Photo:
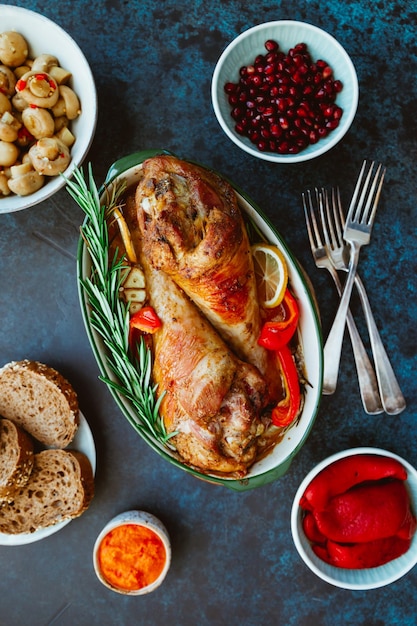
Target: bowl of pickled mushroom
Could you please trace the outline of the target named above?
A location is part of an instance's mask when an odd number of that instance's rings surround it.
[[[215,67],[212,80],[212,104],[217,119],[223,131],[238,147],[254,157],[277,163],[296,163],[318,157],[334,147],[345,135],[351,126],[357,110],[359,93],[357,75],[353,64],[347,52],[333,36],[312,24],[290,20],[281,20],[259,24],[239,34],[222,52]]]
[[[408,573],[417,564],[417,471],[407,460],[388,450],[370,447],[363,447],[345,450],[334,454],[313,468],[301,483],[294,498],[291,516],[292,536],[299,555],[312,572],[328,583],[341,588],[359,590],[374,589],[393,583]]]
[[[322,347],[319,316],[307,278],[280,235],[256,205],[238,188],[211,169],[163,150],[134,153],[112,164],[101,190],[90,189],[93,198],[98,192],[107,211],[99,216],[93,203],[87,210],[78,252],[78,277],[81,308],[90,343],[110,393],[133,428],[164,460],[199,479],[239,491],[260,487],[283,476],[304,444],[314,424],[321,396],[323,368]],[[286,283],[278,282],[280,304],[268,300],[268,313],[263,311],[264,297],[256,268],[266,260],[277,263],[278,274]],[[108,257],[108,273],[97,274],[91,269]],[[73,180],[69,190],[77,199],[77,186]],[[108,238],[98,234],[107,230]]]
[[[74,39],[57,24],[40,14],[20,7],[0,4],[0,214],[17,211],[36,205],[50,197],[65,185],[65,178],[71,177],[73,170],[82,163],[91,145],[95,132],[97,117],[97,95],[93,76],[86,58]]]

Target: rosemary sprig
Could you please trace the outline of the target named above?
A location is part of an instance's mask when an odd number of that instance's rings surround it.
[[[127,419],[136,430],[142,434],[152,436],[163,445],[173,447],[168,442],[174,433],[168,434],[159,412],[162,396],[158,399],[156,394],[157,386],[151,383],[152,362],[151,353],[142,338],[139,344],[136,357],[132,356],[129,347],[129,305],[121,301],[119,294],[123,271],[127,266],[124,255],[119,259],[118,249],[111,260],[109,250],[108,220],[113,210],[119,206],[121,198],[126,188],[125,180],[118,181],[107,190],[106,204],[101,205],[100,197],[94,180],[91,163],[88,166],[88,183],[81,169],[75,168],[73,180],[66,179],[67,191],[84,212],[87,218],[81,228],[81,235],[91,258],[92,268],[91,276],[79,280],[87,298],[91,309],[90,316],[91,325],[102,338],[107,348],[107,365],[114,374],[118,382],[106,376],[99,377],[111,389],[123,396],[132,403],[136,413],[135,419],[127,414]]]

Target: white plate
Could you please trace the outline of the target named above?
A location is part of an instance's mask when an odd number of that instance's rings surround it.
[[[93,474],[95,474],[96,464],[96,453],[94,441],[91,430],[83,414],[80,411],[80,424],[73,441],[67,448],[77,450],[84,453],[88,458],[92,466]],[[28,544],[45,538],[59,531],[72,520],[68,519],[46,528],[40,529],[32,533],[22,533],[13,535],[0,533],[0,545],[7,545],[12,546]]]
[[[416,513],[417,493],[417,470],[403,458],[390,451],[378,448],[366,447],[360,447],[338,452],[322,461],[311,470],[301,483],[297,491],[293,502],[291,514],[291,528],[293,540],[299,555],[312,572],[328,583],[340,588],[354,590],[367,590],[379,588],[390,584],[398,580],[413,568],[417,563],[417,532],[413,537],[411,545],[407,552],[401,556],[379,567],[359,569],[346,569],[330,565],[321,560],[313,551],[310,541],[306,538],[302,526],[303,513],[299,504],[302,495],[307,487],[316,475],[326,467],[338,460],[350,456],[362,454],[373,454],[390,457],[400,462],[406,468],[408,476],[406,482],[410,496],[412,511]]]
[[[64,174],[67,178],[71,177],[75,167],[80,166],[88,152],[94,137],[97,120],[97,96],[93,73],[84,54],[74,39],[57,24],[43,15],[22,7],[0,4],[0,25],[1,31],[16,30],[26,38],[31,57],[46,53],[51,54],[57,57],[61,66],[72,73],[71,86],[80,99],[83,113],[71,123],[71,128],[76,140],[71,149],[71,161]],[[42,202],[64,187],[66,181],[60,176],[55,176],[48,180],[42,188],[28,196],[10,195],[6,197],[0,197],[0,214],[18,211],[33,206]]]

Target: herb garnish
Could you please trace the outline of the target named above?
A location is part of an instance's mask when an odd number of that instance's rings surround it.
[[[82,238],[91,258],[92,267],[91,276],[79,280],[91,307],[90,324],[101,336],[108,350],[107,363],[119,382],[113,380],[105,376],[100,376],[100,380],[130,401],[137,413],[137,420],[129,414],[125,414],[131,425],[142,435],[150,435],[163,445],[173,447],[167,442],[175,433],[168,434],[158,409],[163,396],[156,397],[157,386],[151,381],[152,363],[151,352],[141,337],[136,356],[132,355],[129,348],[129,305],[119,298],[119,291],[122,281],[123,272],[127,267],[124,254],[120,259],[118,249],[111,260],[109,250],[108,221],[115,209],[120,208],[121,199],[126,188],[126,182],[122,179],[116,182],[106,189],[106,204],[101,205],[99,193],[95,183],[90,162],[88,166],[88,184],[81,169],[75,168],[73,181],[66,179],[68,192],[86,215],[86,219],[80,229]]]

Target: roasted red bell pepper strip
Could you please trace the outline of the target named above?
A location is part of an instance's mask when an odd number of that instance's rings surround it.
[[[134,313],[130,319],[130,329],[136,329],[141,331],[145,333],[153,334],[162,326],[162,322],[157,315],[153,307],[149,306],[144,306],[135,313]]]
[[[406,539],[411,539],[415,533],[417,528],[417,521],[413,513],[409,507],[409,509],[406,518],[397,533],[397,536]]]
[[[327,547],[323,545],[319,544],[314,544],[312,547],[313,552],[323,561],[329,564],[334,565],[331,561],[330,557],[327,550]]]
[[[379,539],[365,543],[351,544],[339,544],[328,540],[326,547],[328,562],[333,566],[349,569],[358,569],[378,567],[404,554],[409,548],[411,543],[411,539],[403,539],[397,536],[393,536],[387,538]]]
[[[265,322],[261,330],[260,336],[258,340],[258,344],[269,350],[278,350],[283,346],[288,344],[296,331],[299,319],[299,308],[296,300],[287,287],[282,304],[285,312],[285,318],[281,321],[277,321],[269,320]]]
[[[304,516],[302,521],[302,525],[304,533],[309,541],[315,544],[326,544],[327,538],[319,530],[312,512],[308,511]]]
[[[287,345],[283,345],[276,353],[281,368],[285,392],[285,398],[276,405],[272,410],[271,418],[274,425],[278,427],[285,427],[292,423],[297,416],[299,411],[301,399],[300,388],[297,369],[290,349]]]
[[[366,481],[375,481],[390,478],[396,478],[400,480],[406,480],[407,472],[403,465],[397,460],[389,457],[372,454],[358,454],[338,460],[325,468],[311,481],[300,500],[300,506],[304,509],[315,509],[319,510],[324,509],[331,498],[346,491],[354,486]]]
[[[321,511],[314,510],[313,514],[319,531],[332,541],[343,543],[363,543],[392,536],[396,534],[403,525],[407,517],[410,504],[409,496],[404,481],[395,479],[388,482],[379,482],[361,485],[331,499],[325,509]]]

